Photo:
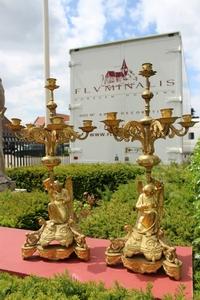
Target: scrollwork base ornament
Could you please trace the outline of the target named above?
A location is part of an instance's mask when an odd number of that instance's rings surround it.
[[[171,247],[164,242],[164,234],[160,226],[160,222],[162,214],[164,189],[162,183],[152,179],[152,183],[146,184],[143,188],[140,181],[139,184],[139,189],[142,189],[136,204],[137,214],[137,219],[134,227],[126,226],[126,230],[128,227],[128,233],[124,238],[112,240],[110,245],[106,251],[106,263],[109,265],[114,265],[122,262],[124,266],[128,269],[138,273],[153,273],[162,267],[167,275],[176,279],[179,280],[181,276],[181,268],[182,264],[180,260],[177,259],[175,247]]]
[[[85,237],[76,227],[76,224],[74,220],[73,203],[73,195],[71,178],[67,178],[64,189],[61,183],[48,178],[44,181],[44,185],[48,192],[50,200],[48,207],[49,220],[39,219],[40,229],[37,231],[26,234],[26,240],[22,248],[22,257],[26,259],[32,256],[36,251],[40,257],[46,258],[52,260],[56,260],[68,258],[73,252],[82,260],[87,261],[90,255],[90,252],[86,242]]]

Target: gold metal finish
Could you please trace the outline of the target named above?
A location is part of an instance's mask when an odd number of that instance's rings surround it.
[[[26,234],[26,240],[22,248],[22,257],[26,259],[32,256],[36,251],[41,257],[53,260],[64,259],[70,256],[73,252],[81,259],[85,261],[89,259],[90,253],[89,249],[86,243],[85,237],[76,227],[73,209],[73,191],[71,178],[67,178],[64,188],[59,181],[55,180],[53,171],[54,167],[60,164],[60,159],[55,155],[57,145],[74,141],[77,139],[83,140],[87,138],[90,132],[94,130],[96,127],[92,125],[92,120],[83,120],[82,133],[76,132],[71,125],[65,125],[63,117],[56,115],[56,109],[57,105],[54,101],[54,90],[58,88],[55,78],[49,78],[45,87],[51,91],[51,98],[47,105],[47,106],[50,111],[50,121],[52,122],[45,127],[37,127],[33,124],[21,125],[21,120],[16,118],[11,119],[12,122],[10,126],[18,137],[28,141],[40,143],[45,145],[45,157],[42,158],[42,163],[47,167],[49,174],[49,178],[43,181],[44,187],[48,191],[49,199],[48,210],[49,220],[39,219],[39,223],[42,227],[37,231]]]
[[[158,139],[173,138],[175,135],[180,136],[184,136],[188,131],[196,122],[192,121],[192,117],[188,114],[183,116],[177,127],[174,124],[178,117],[173,116],[173,108],[167,108],[161,109],[161,117],[155,119],[150,116],[150,102],[153,97],[153,94],[150,89],[150,83],[149,78],[156,74],[149,62],[142,65],[142,70],[138,73],[146,79],[146,87],[142,95],[145,102],[145,106],[144,117],[139,121],[131,120],[125,124],[121,125],[122,120],[118,119],[116,112],[109,112],[106,119],[102,121],[105,125],[105,130],[112,134],[117,141],[121,141],[132,142],[136,140],[140,141],[142,145],[143,154],[138,157],[137,162],[146,169],[146,183],[138,182],[139,197],[136,204],[137,214],[137,220],[134,226],[126,226],[127,235],[122,239],[116,239],[112,240],[110,245],[106,251],[106,261],[108,265],[114,265],[122,262],[125,267],[135,272],[144,273],[152,273],[157,271],[162,266],[169,276],[179,280],[181,275],[181,268],[182,262],[176,257],[176,249],[167,245],[164,241],[164,234],[160,226],[163,213],[164,187],[162,183],[154,179],[151,174],[152,168],[160,162],[159,156],[155,155],[154,143]]]

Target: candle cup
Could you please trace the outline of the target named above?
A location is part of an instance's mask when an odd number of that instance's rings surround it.
[[[160,109],[161,114],[162,118],[171,118],[173,113],[173,108],[167,108],[165,109]]]
[[[150,63],[145,63],[143,64],[142,65],[142,70],[147,71],[152,71],[152,64]]]
[[[150,63],[145,63],[143,64],[142,65],[142,69],[143,70],[139,71],[139,75],[141,75],[147,78],[148,78],[156,74],[156,71],[153,71],[152,66],[152,64]]]
[[[56,84],[56,79],[54,78],[48,78],[47,81],[49,86],[55,86]]]
[[[102,122],[108,127],[119,127],[119,125],[122,120],[118,119],[108,119],[101,121]]]
[[[83,127],[91,127],[92,125],[92,120],[83,120]]]
[[[60,86],[56,85],[56,79],[54,78],[47,78],[47,85],[46,83],[45,88],[49,89],[50,91],[54,91],[53,90],[58,88]]]
[[[187,123],[192,121],[192,116],[190,114],[186,114],[182,116],[182,118],[183,122],[187,122]]]
[[[73,130],[74,130],[74,126],[69,124],[66,124],[67,127],[72,129]]]
[[[106,114],[107,116],[107,120],[116,120],[117,118],[117,112],[110,112]]]
[[[27,123],[29,124],[26,124],[26,126],[28,129],[33,127],[35,126],[31,123]]]
[[[55,116],[51,118],[52,122],[52,124],[63,124],[64,122],[64,118],[59,116]]]
[[[12,125],[17,126],[19,126],[21,122],[21,119],[16,118],[12,118],[11,121],[12,121]]]

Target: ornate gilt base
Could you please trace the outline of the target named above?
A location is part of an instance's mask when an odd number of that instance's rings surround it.
[[[23,246],[22,249],[22,255],[23,259],[27,259],[31,257],[32,257],[35,252],[41,257],[50,260],[60,260],[68,258],[74,251],[75,253],[79,259],[86,261],[88,261],[90,256],[90,252],[89,248],[83,248],[77,247],[73,245],[67,247],[57,244],[52,244],[54,245],[50,245],[43,247],[40,245],[36,246],[38,247],[32,246]]]
[[[176,280],[180,280],[181,276],[182,263],[179,259],[177,264],[168,262],[169,261],[165,260],[163,262],[163,267],[167,275],[175,279]]]
[[[74,250],[75,254],[76,252],[77,257],[81,259],[81,260],[88,261],[90,258],[90,249],[88,248],[75,247]]]
[[[22,254],[22,258],[25,259],[29,258],[30,257],[37,251],[37,247],[35,246],[23,246],[21,249]]]
[[[180,280],[181,276],[182,262],[178,260],[174,263],[167,261],[163,256],[160,260],[154,261],[150,261],[146,259],[143,255],[136,255],[130,258],[129,257],[125,257],[122,253],[111,253],[107,251],[105,253],[106,258],[106,262],[108,266],[112,266],[117,265],[121,263],[129,270],[130,270],[136,273],[142,273],[140,274],[149,273],[156,273],[162,266],[165,272],[168,276],[173,278],[176,280]]]
[[[163,262],[163,259],[157,260],[159,261],[154,261],[154,262],[146,260],[143,256],[138,256],[140,255],[129,258],[128,258],[124,256],[121,257],[123,264],[126,268],[134,272],[139,273],[154,273],[158,271],[162,266]]]
[[[111,266],[114,265],[118,264],[122,262],[121,257],[121,253],[110,253],[107,251],[106,250],[105,255],[106,264]]]
[[[25,259],[29,258],[36,252],[39,257],[51,260],[62,260],[67,258],[74,252],[78,258],[85,261],[89,260],[90,255],[90,251],[87,245],[85,237],[79,230],[74,219],[73,204],[73,195],[72,182],[71,178],[67,178],[64,189],[62,184],[58,181],[56,181],[51,178],[47,178],[43,183],[49,194],[50,200],[48,207],[49,221],[39,217],[39,224],[41,227],[36,231],[26,233],[26,240],[22,248],[22,257]],[[51,158],[46,156],[44,159],[45,163],[49,163],[53,164],[53,160],[57,161],[55,157]]]
[[[60,245],[49,245],[45,247],[38,246],[37,248],[39,256],[50,260],[58,260],[68,258],[73,252],[74,251],[73,246],[69,246],[68,248]]]

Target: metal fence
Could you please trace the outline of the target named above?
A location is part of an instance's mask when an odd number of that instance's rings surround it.
[[[26,141],[22,141],[20,140],[16,137],[9,135],[4,135],[3,138],[3,151],[4,155],[5,165],[6,168],[10,168],[24,166],[29,166],[33,165],[40,164],[42,156],[44,156],[44,147],[43,145],[30,143]]]
[[[19,139],[8,132],[3,134],[3,150],[5,162],[5,166],[6,168],[10,168],[24,166],[29,166],[34,165],[41,164],[41,158],[46,155],[45,154],[45,146],[42,144],[32,143],[26,141],[20,140]],[[69,164],[69,156],[66,156],[66,153],[68,153],[68,149],[69,145],[65,144],[66,145],[59,145],[59,147],[57,147],[57,151],[56,155],[60,157],[62,165],[63,164]]]

